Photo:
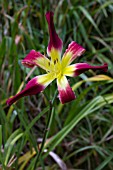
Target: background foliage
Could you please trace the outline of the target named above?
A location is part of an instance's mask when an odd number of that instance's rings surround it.
[[[50,0],[48,1],[44,0],[38,1],[28,0],[0,0],[0,86],[0,161],[1,169],[31,170],[40,169],[60,169],[64,170],[69,169],[99,170],[103,169],[112,170],[113,168],[113,114],[113,109],[112,105],[113,101],[113,78],[112,80],[113,72],[113,15],[113,0],[83,0],[64,0],[56,1]],[[9,108],[6,104],[6,99],[15,94],[21,90],[29,79],[43,72],[40,68],[27,69],[21,65],[21,61],[32,48],[45,54],[49,38],[47,24],[45,20],[45,14],[48,10],[52,10],[55,14],[54,19],[57,32],[64,42],[64,51],[72,40],[77,42],[87,49],[85,55],[79,58],[79,62],[86,62],[97,65],[100,65],[107,61],[109,68],[108,72],[104,75],[103,73],[90,71],[87,72],[74,79],[70,79],[70,82],[76,94],[77,98],[76,100],[65,105],[60,105],[58,98],[53,99],[57,93],[56,88],[56,84],[54,83],[47,88],[44,93],[30,97],[25,97]]]

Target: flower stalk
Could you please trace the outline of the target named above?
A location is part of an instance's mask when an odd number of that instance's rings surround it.
[[[40,159],[41,156],[44,150],[45,145],[46,141],[47,138],[50,130],[51,125],[53,118],[54,112],[54,108],[53,104],[57,95],[57,91],[56,91],[52,101],[50,101],[50,108],[48,116],[47,123],[45,129],[44,136],[42,141],[41,146],[39,150],[39,152],[36,158],[34,166],[34,169],[36,169],[37,164]]]

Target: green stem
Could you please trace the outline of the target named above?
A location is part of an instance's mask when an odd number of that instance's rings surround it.
[[[53,117],[54,112],[54,108],[53,104],[57,94],[57,91],[56,91],[52,101],[50,101],[50,109],[48,117],[47,123],[44,134],[43,140],[41,146],[41,147],[35,161],[34,168],[35,170],[37,165],[38,160],[40,160],[40,157],[44,149],[44,147],[46,140],[47,139],[51,124]]]

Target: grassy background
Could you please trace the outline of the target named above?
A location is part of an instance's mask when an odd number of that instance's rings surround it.
[[[108,170],[113,170],[113,95],[113,78],[112,80],[113,72],[113,1],[99,0],[94,1],[88,0],[81,1],[79,0],[62,0],[58,1],[48,0],[50,1],[43,0],[39,1],[27,0],[0,0],[0,86],[0,161],[1,169],[32,170],[48,169],[55,170],[60,169],[64,170],[68,169],[99,170],[103,169]],[[108,73],[89,71],[75,78],[70,79],[70,83],[78,98],[74,101],[65,105],[61,105],[57,97],[54,101],[54,98],[57,94],[56,87],[56,82],[54,82],[41,94],[30,97],[25,97],[9,108],[6,104],[6,100],[12,95],[14,95],[18,92],[25,86],[26,82],[35,76],[45,72],[39,68],[28,69],[21,65],[21,61],[32,48],[45,54],[49,37],[47,24],[45,20],[45,14],[48,10],[52,10],[54,13],[54,19],[57,32],[64,42],[63,53],[70,42],[73,40],[77,42],[87,49],[84,56],[76,60],[76,62],[87,62],[91,64],[101,65],[105,62],[107,62],[109,66]]]

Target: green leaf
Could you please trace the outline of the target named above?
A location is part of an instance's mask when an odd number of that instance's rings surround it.
[[[87,35],[88,35],[84,26],[82,23],[82,21],[81,21],[79,16],[77,12],[74,11],[73,14],[76,20],[80,22],[79,23],[78,26],[83,37],[90,50],[94,53],[96,52],[96,49],[95,48],[89,39]]]
[[[97,25],[90,14],[83,6],[79,6],[78,8],[82,11],[85,16],[91,23],[100,35],[101,36],[103,36],[99,29]]]
[[[95,170],[103,170],[103,169],[113,158],[113,154],[111,152],[111,155],[104,160]]]
[[[99,96],[95,97],[91,102],[88,102],[90,103],[86,105],[75,117],[76,118],[74,118],[60,131],[54,136],[46,146],[48,148],[49,146],[48,152],[44,155],[47,156],[47,154],[57,146],[67,135],[78,123],[79,122],[84,118],[93,112],[99,109],[105,105],[109,103],[113,103],[113,94],[109,94],[111,95],[103,96],[105,97]]]
[[[9,158],[10,158],[10,155],[15,143],[23,136],[23,133],[19,130],[21,129],[17,129],[16,131],[12,133],[12,134],[7,141],[5,145],[5,152],[4,150],[5,154],[5,161],[4,162],[5,166],[7,166]]]

